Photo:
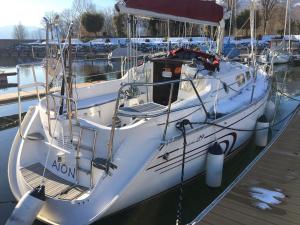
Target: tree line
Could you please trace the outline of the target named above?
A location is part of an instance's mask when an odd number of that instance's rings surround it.
[[[283,35],[284,33],[286,10],[286,4],[287,0],[259,0],[258,3],[255,16],[256,20],[255,26],[256,30],[256,33],[260,36],[267,34],[274,34]],[[237,14],[232,18],[232,22],[234,25],[230,31],[228,20],[226,26],[227,34],[230,33],[236,36],[249,36],[250,32],[250,6],[246,8],[241,6],[243,0],[227,0],[233,12]],[[293,4],[291,7],[291,34],[300,34],[300,7],[293,7]],[[234,6],[236,6],[236,13],[235,11]],[[288,32],[285,33],[288,34]]]

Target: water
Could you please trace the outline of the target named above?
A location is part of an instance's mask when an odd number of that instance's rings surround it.
[[[28,63],[40,61],[40,59],[34,59],[30,57],[14,57],[0,56],[0,68],[3,67],[13,67],[18,64]]]
[[[97,59],[99,60],[87,60],[83,61],[83,60],[74,61],[73,66],[74,76],[75,74],[77,83],[91,82],[95,81],[104,80],[116,79],[116,78],[120,77],[120,62],[108,62],[107,60],[103,60]],[[34,64],[34,69],[30,66],[21,66],[19,71],[20,75],[20,83],[21,85],[33,83],[34,82],[33,69],[36,75],[37,82],[45,82],[45,69],[41,62],[35,65]],[[9,88],[0,88],[0,94],[13,93],[17,92],[17,87],[11,87]],[[8,72],[16,71],[15,66],[0,66],[0,71],[4,70]],[[17,76],[7,76],[8,83],[18,83]],[[25,90],[30,90],[29,88]]]
[[[12,143],[14,137],[17,131],[17,128],[11,128],[13,129],[9,129],[1,131],[0,132],[0,158],[2,163],[0,163],[0,175],[1,179],[0,186],[0,224],[4,224],[8,216],[11,212],[13,209],[15,205],[15,200],[11,192],[10,192],[8,180],[7,175],[7,170],[8,162],[9,150]]]
[[[234,180],[237,175],[256,157],[260,150],[255,147],[253,141],[251,141],[242,151],[231,158],[225,163],[224,170],[222,187],[217,189],[211,189],[206,186],[204,176],[199,176],[187,183],[184,187],[183,218],[183,222],[189,222],[195,218],[198,214],[203,209]],[[177,203],[179,190],[176,188],[137,205],[116,214],[103,219],[95,223],[95,225],[138,225],[142,224],[147,225],[161,225],[175,225]],[[15,205],[14,200],[9,188],[7,176],[7,163],[9,152],[12,142],[17,130],[16,128],[11,128],[0,131],[0,158],[2,162],[0,165],[0,175],[1,179],[0,186],[0,224],[3,224]],[[276,67],[276,80],[280,83],[278,87],[285,93],[296,95],[300,95],[300,66],[285,66]],[[276,98],[276,100],[279,104],[278,112],[276,116],[277,121],[284,117],[295,108],[298,102],[290,100],[284,97]],[[7,115],[11,115],[17,112],[16,104],[0,105],[0,117]],[[85,71],[94,65],[90,65],[81,67],[80,64],[78,70]],[[281,123],[272,130],[272,134],[275,135],[282,125]],[[26,103],[27,107],[35,102],[27,102]],[[35,224],[41,225],[41,222],[36,221]]]

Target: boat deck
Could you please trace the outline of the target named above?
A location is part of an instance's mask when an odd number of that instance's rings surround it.
[[[224,192],[192,222],[192,224],[205,225],[251,225],[255,224],[264,225],[279,225],[286,224],[293,225],[300,224],[300,140],[299,136],[300,130],[300,113],[299,106],[297,111],[287,127],[274,143],[265,148],[255,161],[259,161],[251,163],[249,167]]]
[[[65,180],[46,169],[44,176],[45,194],[49,197],[56,198],[64,200],[72,200],[76,199],[86,192],[88,188],[80,186]],[[22,174],[26,182],[33,188],[34,188],[40,185],[42,180],[44,169],[44,165],[37,163],[30,166],[21,169]]]

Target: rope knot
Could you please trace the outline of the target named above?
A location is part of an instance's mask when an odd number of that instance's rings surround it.
[[[180,130],[181,132],[185,132],[185,126],[190,125],[190,128],[193,128],[192,123],[187,119],[185,119],[177,123],[176,124],[176,128]]]

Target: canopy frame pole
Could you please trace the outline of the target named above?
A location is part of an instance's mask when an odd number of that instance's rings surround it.
[[[221,54],[223,50],[223,42],[225,27],[225,21],[223,18],[220,22],[219,27],[218,25],[218,30],[217,45],[217,54],[220,55],[221,55]]]
[[[168,32],[167,36],[168,35],[167,39],[168,43],[168,51],[169,53],[171,48],[170,37],[170,21],[168,18],[167,23],[167,34]]]

